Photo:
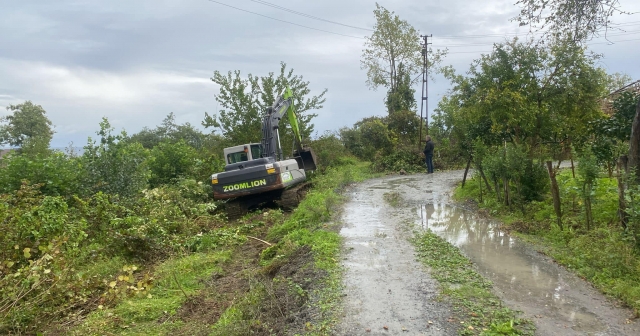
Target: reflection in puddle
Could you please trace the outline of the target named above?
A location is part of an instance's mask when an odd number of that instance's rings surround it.
[[[562,325],[568,325],[578,332],[593,333],[607,329],[590,310],[595,307],[585,307],[575,302],[574,292],[568,292],[572,284],[560,274],[557,268],[539,258],[532,257],[529,250],[515,239],[497,230],[497,223],[491,220],[479,218],[469,211],[445,205],[429,204],[417,208],[420,219],[420,226],[424,229],[430,229],[435,233],[461,249],[477,266],[480,272],[494,283],[497,290],[501,292],[504,300],[512,303],[518,308],[524,310],[530,315],[542,314]]]

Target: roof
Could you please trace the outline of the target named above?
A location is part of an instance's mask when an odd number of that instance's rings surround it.
[[[640,79],[627,85],[617,90],[610,93],[607,97],[602,100],[602,109],[604,113],[610,116],[614,115],[613,103],[622,93],[626,92],[630,92],[640,94]]]

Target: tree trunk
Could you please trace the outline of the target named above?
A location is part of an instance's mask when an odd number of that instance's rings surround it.
[[[633,121],[631,134],[630,137],[630,143],[628,159],[629,159],[629,166],[631,169],[635,168],[635,180],[640,182],[640,100],[639,98],[636,109],[636,113]]]
[[[481,167],[477,167],[478,170],[481,176],[484,181],[487,190],[492,191],[487,179]]]
[[[572,175],[574,179],[576,178],[575,173],[575,167],[572,155],[571,153],[570,159],[572,174]]]
[[[505,195],[504,199],[505,203],[504,204],[510,207],[511,205],[511,201],[509,184],[509,180],[505,177],[504,179],[503,177],[504,187],[504,195]]]
[[[617,163],[617,176],[618,188],[619,204],[618,215],[621,225],[626,231],[628,223],[628,214],[626,210],[625,189],[626,189],[624,180],[623,171],[627,170],[623,168],[626,164],[626,158],[620,157]]]
[[[590,183],[585,183],[583,186],[584,203],[585,207],[585,212],[587,228],[587,231],[590,231],[593,222],[592,211],[591,196],[592,184]]]
[[[496,198],[498,202],[501,202],[502,200],[500,188],[498,179],[495,179],[494,182],[496,194]]]
[[[554,209],[557,217],[557,225],[563,232],[562,217],[561,202],[559,193],[559,189],[556,177],[556,173],[552,166],[552,161],[547,161],[547,166],[551,183],[551,192],[553,200]]]
[[[469,157],[464,173],[462,184],[463,189],[465,185],[468,172],[469,171],[472,159],[472,157]]]
[[[480,193],[479,202],[482,203],[483,203],[483,193],[482,184],[483,182],[480,178],[479,180],[479,189]]]

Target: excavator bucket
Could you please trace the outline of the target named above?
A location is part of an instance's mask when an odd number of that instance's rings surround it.
[[[302,162],[302,168],[306,171],[315,171],[317,167],[317,161],[318,163],[317,157],[313,151],[310,147],[305,147],[301,149],[303,150],[297,150],[295,153],[296,156],[299,157]]]

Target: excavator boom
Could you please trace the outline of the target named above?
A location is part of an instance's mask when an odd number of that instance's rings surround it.
[[[299,157],[305,170],[317,170],[317,158],[311,148],[307,147],[303,147],[301,133],[297,115],[295,110],[294,99],[292,91],[287,87],[268,110],[263,120],[263,125],[262,129],[263,133],[262,143],[263,149],[263,156],[268,157],[273,157],[279,160],[283,159],[279,137],[279,124],[285,113],[295,137],[296,150],[294,156]]]

